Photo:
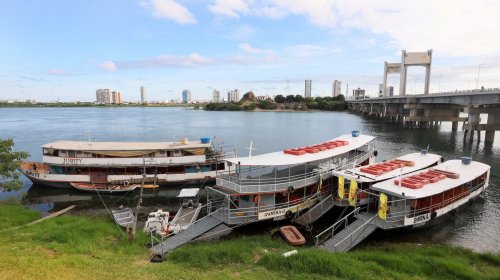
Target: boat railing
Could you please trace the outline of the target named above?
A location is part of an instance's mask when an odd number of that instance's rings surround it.
[[[294,207],[299,206],[304,206],[304,208],[310,207],[317,202],[313,200],[319,195],[319,193],[315,193],[298,199],[291,200],[287,202],[271,205],[261,205],[254,207],[239,207],[234,204],[230,199],[225,199],[224,202],[211,200],[210,204],[211,209],[215,209],[220,210],[218,214],[220,218],[229,224],[233,224],[237,221],[243,220],[252,220],[259,219],[259,213],[261,213],[276,210],[280,210],[284,209],[289,210]],[[218,208],[214,205],[218,204],[220,208]]]
[[[416,200],[406,199],[401,199],[388,201],[388,205],[392,205],[396,205],[399,203],[403,203],[404,209],[401,211],[394,212],[390,210],[388,211],[385,223],[388,228],[404,225],[405,219],[412,218],[427,214],[431,214],[437,210],[444,208],[468,196],[473,192],[476,191],[484,186],[485,182],[482,182],[474,187],[455,195],[455,194],[449,198],[442,201],[438,203],[431,203],[431,205],[419,208],[417,204],[416,207],[412,207],[411,203]],[[410,201],[410,203],[406,202]],[[389,210],[391,207],[389,206]]]
[[[335,235],[335,234],[340,228],[344,228],[348,226],[349,224],[349,219],[351,219],[358,215],[367,209],[366,206],[361,206],[356,208],[329,227],[317,235],[315,237],[315,242],[316,246],[317,246],[321,244],[328,239]]]
[[[312,171],[294,175],[270,178],[264,178],[260,176],[256,178],[242,178],[237,174],[226,172],[218,172],[217,185],[221,186],[240,193],[272,192],[286,190],[291,186],[295,188],[306,186],[318,182],[320,178],[327,178],[332,176],[332,171],[352,167],[359,161],[371,155],[373,148],[371,145],[369,150],[361,152],[343,161],[339,164],[330,164],[316,168]]]
[[[335,248],[339,247],[338,246],[344,242],[349,239],[349,244],[353,245],[353,241],[355,241],[356,239],[353,240],[353,237],[355,233],[362,230],[364,231],[369,224],[378,216],[374,215],[360,226],[350,233],[344,238],[340,241],[335,244],[334,247]],[[358,236],[354,237],[357,238],[358,238]]]

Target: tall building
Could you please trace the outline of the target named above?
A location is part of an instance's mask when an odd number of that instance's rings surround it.
[[[304,96],[305,98],[310,97],[311,97],[312,81],[313,80],[305,80],[305,89]]]
[[[111,103],[111,99],[110,90],[108,89],[97,89],[96,92],[96,103],[99,104],[109,104]]]
[[[227,102],[238,102],[240,100],[240,96],[239,91],[240,90],[236,89],[232,91],[230,91],[228,92],[227,96],[228,98],[227,97]]]
[[[341,94],[341,81],[337,80],[336,79],[332,85],[332,95],[333,97],[337,96]]]
[[[186,89],[182,91],[182,102],[185,103],[190,103],[191,101],[191,92],[188,90]]]
[[[353,92],[354,99],[364,99],[365,97],[365,90],[358,87],[358,89],[354,89]]]
[[[122,100],[121,102],[121,92],[119,91],[113,91],[111,95],[111,103],[114,104],[121,104]]]
[[[140,88],[141,98],[141,104],[147,104],[147,91],[145,86],[141,86]]]
[[[213,99],[212,99],[214,103],[216,103],[220,102],[220,91],[219,91],[216,89],[214,89],[213,92]]]

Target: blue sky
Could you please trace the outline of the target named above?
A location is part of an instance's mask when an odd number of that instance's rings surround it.
[[[419,51],[434,49],[431,91],[475,88],[480,64],[481,68],[479,84],[488,87],[499,87],[500,61],[500,25],[494,21],[500,8],[499,1],[487,0],[475,1],[474,7],[467,1],[431,1],[381,0],[377,1],[319,0],[315,1],[287,0],[221,0],[199,1],[191,0],[25,1],[21,0],[0,2],[0,99],[24,99],[74,101],[94,101],[96,88],[108,88],[121,91],[123,99],[133,101],[139,100],[139,86],[146,85],[150,100],[179,99],[183,89],[190,89],[194,99],[210,99],[212,90],[217,89],[224,93],[230,89],[237,88],[244,92],[252,90],[258,95],[271,95],[285,92],[288,84],[292,94],[303,94],[304,79],[313,79],[313,96],[331,95],[331,83],[336,79],[342,80],[344,93],[347,82],[350,89],[361,86],[374,95],[382,79],[384,59],[395,63],[400,60],[400,50]],[[410,94],[421,93],[423,89],[424,69],[418,67],[410,68],[407,87]],[[397,87],[399,79],[398,75],[389,77],[389,83]]]

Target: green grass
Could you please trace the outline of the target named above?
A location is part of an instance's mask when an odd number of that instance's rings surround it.
[[[281,254],[294,249],[278,238],[274,238],[268,235],[252,236],[234,236],[229,239],[217,242],[202,242],[189,244],[169,254],[165,262],[158,264],[148,262],[149,251],[142,246],[147,242],[147,236],[140,234],[135,242],[129,242],[108,217],[93,218],[65,215],[51,219],[35,225],[14,229],[10,228],[22,225],[39,218],[39,214],[12,203],[0,204],[0,279],[268,279],[500,279],[500,256],[492,254],[478,254],[466,249],[440,245],[390,244],[381,244],[366,246],[349,253],[332,254],[316,248],[300,248],[298,254],[285,259]]]

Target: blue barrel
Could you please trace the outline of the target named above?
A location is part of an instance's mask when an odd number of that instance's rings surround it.
[[[471,163],[472,159],[471,157],[461,157],[462,163],[465,165],[469,165]]]
[[[210,137],[201,137],[200,140],[202,144],[206,144],[210,143],[211,139]]]
[[[352,130],[352,137],[358,137],[359,135],[359,131],[357,130]]]

